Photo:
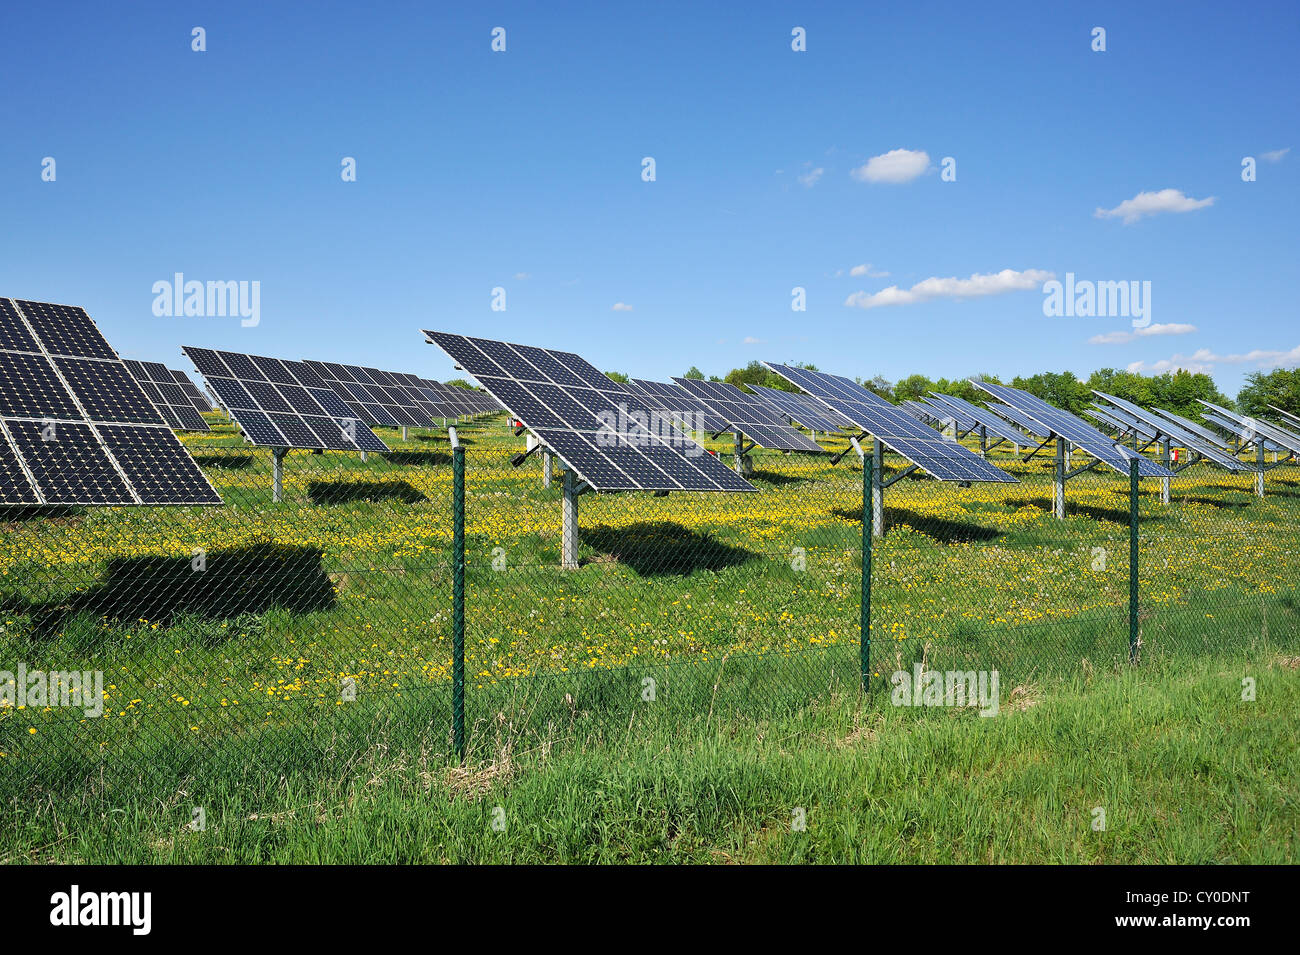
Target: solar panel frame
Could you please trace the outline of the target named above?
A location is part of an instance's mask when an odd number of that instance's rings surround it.
[[[663,434],[655,434],[637,422],[636,413],[647,414],[656,410],[635,393],[609,378],[576,354],[423,329],[428,341],[438,346],[481,385],[513,417],[523,423],[540,442],[595,491],[722,491],[753,492],[758,490],[668,423]],[[569,400],[587,411],[584,419],[564,421],[577,415]],[[618,415],[612,426],[608,416],[611,407]],[[562,407],[553,407],[544,399],[549,398]]]
[[[969,482],[1018,483],[1017,479],[996,467],[958,443],[943,438],[900,408],[884,400],[850,378],[764,361],[764,365],[827,406],[938,480],[961,483]],[[940,443],[957,451],[936,450],[928,442]]]

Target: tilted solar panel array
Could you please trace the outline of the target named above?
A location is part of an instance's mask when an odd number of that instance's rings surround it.
[[[932,392],[929,400],[931,404],[940,407],[948,407],[965,415],[971,422],[972,427],[984,427],[986,435],[993,435],[1016,444],[1026,443],[1027,437],[1007,424],[993,412],[956,396]]]
[[[1001,402],[991,402],[988,409],[1008,422],[1040,440],[1051,438],[1051,430],[1030,416]]]
[[[887,402],[849,378],[764,361],[767,367],[802,389],[851,422],[936,478],[943,481],[1017,483],[1015,478],[995,467],[957,442],[947,440],[903,410]]]
[[[649,418],[654,408],[634,393],[614,382],[576,354],[425,330],[428,340],[441,348],[584,481],[597,491],[643,490],[752,491],[756,489],[675,428],[657,435],[639,424],[634,415]]]
[[[202,414],[211,412],[213,408],[212,402],[193,382],[185,372],[175,369],[169,369],[176,383],[190,400],[196,411]]]
[[[1072,414],[1057,408],[1029,393],[1012,387],[972,379],[972,383],[1001,401],[1044,425],[1052,432],[1118,472],[1128,474],[1132,457],[1138,459],[1139,475],[1149,477],[1174,477],[1173,472],[1117,444],[1104,434]]]
[[[367,424],[394,427],[429,427],[433,414],[425,407],[430,400],[418,391],[423,387],[415,376],[409,376],[416,384],[407,384],[396,374],[367,367],[330,362],[308,360],[304,363],[323,380],[348,407],[357,419]]]
[[[0,482],[0,503],[22,505],[221,504],[220,498],[158,410],[82,308],[21,300],[0,299]]]
[[[749,386],[760,400],[765,401],[783,416],[807,428],[816,431],[835,432],[848,423],[803,395],[759,385],[753,384]]]
[[[954,422],[960,431],[968,431],[976,427],[977,422],[965,413],[944,405],[930,397],[923,397],[920,402],[922,407],[931,409],[931,413],[936,416],[940,422]]]
[[[1158,440],[1159,432],[1150,428],[1143,422],[1132,420],[1130,416],[1120,414],[1117,409],[1105,407],[1095,403],[1085,410],[1084,414],[1114,429],[1117,443],[1126,440],[1127,436],[1135,434],[1140,441],[1149,442]]]
[[[185,346],[181,350],[194,364],[231,418],[239,425],[246,439],[255,445],[281,448],[385,452],[389,448],[340,400],[333,390],[304,362]]]
[[[742,434],[763,447],[770,449],[819,453],[823,450],[811,439],[793,427],[779,414],[758,399],[725,382],[714,382],[675,377],[673,381],[696,397],[729,424],[728,430]]]
[[[689,430],[700,430],[715,434],[728,430],[728,422],[687,390],[673,384],[641,379],[629,379],[628,388],[643,397],[647,402]]]
[[[1221,450],[1187,429],[1163,420],[1157,415],[1125,399],[1094,390],[1093,393],[1111,404],[1114,409],[1112,416],[1124,421],[1141,422],[1146,428],[1148,433],[1167,437],[1216,464],[1234,472],[1257,470],[1254,466],[1244,463]]]
[[[427,397],[439,407],[438,417],[476,416],[500,411],[500,405],[487,392],[473,391],[432,380],[420,379]]]
[[[191,398],[177,381],[171,371],[160,363],[127,359],[123,363],[173,430],[204,432],[211,430],[195,407]]]
[[[1300,454],[1300,435],[1294,434],[1279,426],[1252,417],[1240,415],[1216,404],[1200,399],[1196,399],[1203,405],[1230,421],[1236,422],[1244,435],[1256,434],[1293,453]]]

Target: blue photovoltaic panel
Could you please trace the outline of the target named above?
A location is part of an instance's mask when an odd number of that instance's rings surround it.
[[[1128,435],[1136,435],[1140,441],[1149,442],[1156,440],[1158,436],[1156,432],[1150,429],[1140,422],[1133,421],[1128,416],[1119,414],[1117,410],[1104,407],[1096,403],[1085,409],[1083,413],[1109,427],[1115,429],[1114,440],[1118,443],[1128,443]]]
[[[688,391],[674,384],[641,379],[629,379],[628,388],[643,398],[651,405],[670,417],[678,424],[688,430],[706,431],[714,435],[729,429],[728,422]]]
[[[1029,439],[1024,434],[1009,426],[993,412],[956,396],[932,392],[930,401],[932,405],[950,407],[965,414],[975,427],[983,426],[987,435],[992,435],[1018,445],[1027,443]]]
[[[1201,439],[1198,435],[1175,424],[1163,420],[1158,416],[1125,399],[1094,390],[1094,394],[1111,404],[1115,410],[1111,416],[1134,423],[1141,422],[1149,434],[1168,438],[1206,459],[1233,472],[1252,471],[1258,470],[1253,466],[1242,462]]]
[[[960,431],[969,431],[977,426],[977,422],[972,418],[962,411],[947,406],[931,397],[925,397],[921,399],[923,407],[931,408],[938,416],[940,421],[954,421]]]
[[[1300,454],[1300,435],[1296,435],[1276,425],[1247,416],[1243,416],[1203,399],[1196,399],[1201,403],[1229,421],[1236,422],[1244,436],[1258,435],[1262,439],[1266,439],[1293,453]]]
[[[1112,439],[1075,416],[1059,409],[1025,391],[1003,385],[972,379],[972,383],[1007,405],[1038,421],[1052,432],[1118,472],[1128,475],[1130,466],[1129,461],[1135,457],[1138,461],[1139,475],[1147,477],[1174,477],[1173,472],[1116,443]]]
[[[55,505],[221,504],[219,496],[168,426],[167,419],[117,355],[88,314],[80,307],[0,298],[0,504]]]
[[[1223,436],[1188,419],[1166,410],[1160,409],[1152,409],[1152,413],[1165,421],[1172,423],[1199,437],[1209,445],[1222,449],[1230,446]]]
[[[1018,483],[1015,478],[997,468],[956,442],[946,440],[903,410],[887,402],[849,378],[765,361],[766,366],[850,421],[855,425],[939,480],[957,482],[977,482]]]
[[[299,449],[385,452],[389,450],[338,398],[307,363],[186,346],[181,349],[207,381],[214,394],[251,443],[262,446]]]
[[[441,348],[576,474],[596,491],[643,490],[752,491],[756,489],[672,425],[655,434],[637,422],[650,420],[658,410],[636,393],[616,383],[576,354],[425,330],[427,339]]]
[[[1051,431],[1040,422],[1016,409],[1000,402],[991,402],[988,409],[1006,421],[1040,440],[1051,438]]]
[[[159,363],[125,359],[124,365],[157,409],[171,429],[204,432],[209,431],[209,427],[198,411],[186,390],[180,385],[172,372]]]
[[[760,399],[765,401],[786,418],[814,431],[836,432],[848,423],[804,395],[751,383],[750,388]]]
[[[761,446],[771,449],[820,453],[822,449],[810,438],[788,424],[781,415],[759,399],[745,393],[735,386],[724,382],[714,382],[675,377],[673,381],[693,395],[729,423],[728,430],[743,434]]]

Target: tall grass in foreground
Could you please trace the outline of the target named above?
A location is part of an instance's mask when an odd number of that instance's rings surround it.
[[[450,756],[445,721],[417,699],[374,712],[372,725],[353,734],[319,732],[296,749],[265,742],[265,759],[250,765],[242,748],[171,747],[143,754],[135,776],[123,765],[97,783],[67,767],[69,788],[52,778],[36,792],[6,798],[5,861],[126,862],[1098,862],[1117,863],[1296,862],[1300,827],[1300,730],[1300,681],[1295,600],[1288,596],[1269,605],[1272,637],[1211,621],[1203,633],[1214,651],[1153,656],[1138,667],[1071,667],[1073,674],[1003,685],[1001,715],[983,719],[972,710],[891,707],[885,676],[867,701],[857,691],[851,666],[843,679],[744,706],[751,663],[728,661],[693,686],[703,696],[626,704],[625,723],[590,708],[619,705],[642,684],[602,674],[599,686],[522,683],[474,712],[474,753],[463,768]],[[1257,700],[1242,701],[1242,677],[1256,679]],[[206,830],[188,830],[194,806],[205,810]],[[1092,829],[1097,808],[1105,811],[1106,830]],[[797,809],[807,818],[805,831],[793,827]]]

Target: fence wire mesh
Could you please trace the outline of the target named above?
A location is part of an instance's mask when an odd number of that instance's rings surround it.
[[[512,465],[522,442],[500,417],[464,425],[463,740],[456,724],[456,471],[446,433],[384,434],[394,451],[381,457],[295,451],[285,458],[282,501],[272,500],[271,455],[244,445],[228,424],[184,439],[225,502],[221,508],[35,508],[4,513],[0,560],[0,781],[6,802],[97,787],[104,798],[152,785],[166,793],[213,772],[262,786],[293,768],[339,771],[376,747],[448,757],[490,755],[507,738],[546,741],[604,726],[632,728],[642,720],[709,720],[803,708],[826,694],[860,693],[868,637],[870,698],[889,701],[904,673],[947,671],[998,674],[1002,705],[1029,705],[1042,682],[1131,666],[1136,632],[1138,666],[1211,651],[1297,653],[1300,551],[1295,532],[1300,486],[1294,466],[1270,470],[1259,498],[1254,477],[1196,464],[1171,481],[1166,504],[1160,480],[1143,479],[1133,500],[1128,476],[1094,468],[1068,480],[1064,520],[1054,517],[1051,456],[1001,450],[987,455],[1019,483],[961,486],[907,474],[883,490],[883,536],[872,535],[870,483],[844,436],[818,437],[844,459],[752,450],[752,494],[584,494],[578,497],[577,568],[563,568],[562,464],[547,484],[539,454]],[[883,479],[898,477],[906,461],[885,452]],[[1133,504],[1138,508],[1139,561],[1131,563]],[[707,444],[730,461],[726,437]]]

